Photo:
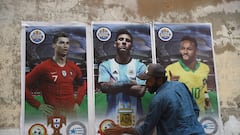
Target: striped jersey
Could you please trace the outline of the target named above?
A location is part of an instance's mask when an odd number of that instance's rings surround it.
[[[138,78],[137,77],[138,74],[145,72],[146,67],[145,64],[136,59],[132,59],[128,64],[120,64],[116,62],[114,58],[103,62],[99,65],[99,75],[98,82],[110,82],[111,79],[118,83],[122,83],[131,81],[132,80],[137,81],[135,82],[139,85],[145,85],[145,81]],[[119,92],[121,93],[113,94],[107,94],[107,115],[112,118],[116,118],[117,113],[118,115],[118,110],[122,108],[131,108],[135,114],[142,114],[143,110],[142,111],[141,99],[137,97],[132,96]]]

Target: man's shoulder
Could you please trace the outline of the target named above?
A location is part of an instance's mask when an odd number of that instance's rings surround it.
[[[67,67],[70,67],[76,69],[80,69],[80,68],[77,64],[77,63],[71,60],[67,60]]]
[[[112,58],[110,59],[106,59],[99,63],[101,64],[98,65],[105,65],[109,63],[114,61],[114,59]]]
[[[165,88],[169,89],[178,87],[182,87],[185,85],[181,82],[177,81],[168,81],[164,84],[166,84]]]
[[[205,68],[209,68],[209,67],[206,63],[200,62],[199,61],[200,65],[201,66]]]
[[[43,66],[51,64],[53,62],[52,59],[48,58],[50,59],[47,59],[38,64],[38,66]]]
[[[197,70],[199,73],[206,72],[207,74],[210,70],[209,66],[205,63],[201,62],[199,62],[199,66]]]
[[[139,66],[146,66],[141,60],[137,59],[136,59],[133,58],[129,64],[132,63],[134,63]]]
[[[180,64],[177,60],[177,62],[172,63],[166,66],[166,69],[173,68],[181,65]]]
[[[172,96],[172,92],[173,94],[174,92],[180,83],[177,81],[166,81],[160,88],[159,86],[157,93],[154,97],[157,102],[159,98],[160,101],[160,97],[162,99],[168,99],[169,96]]]
[[[76,62],[75,62],[71,60],[67,60],[67,63],[70,64],[76,65]]]
[[[47,70],[52,67],[54,66],[52,65],[53,63],[51,59],[47,59],[41,62],[35,66],[34,66],[33,70],[34,68],[34,70],[40,72],[38,71],[43,71]]]

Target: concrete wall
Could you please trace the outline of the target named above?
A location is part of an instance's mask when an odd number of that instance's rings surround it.
[[[221,106],[222,118],[226,128],[225,135],[233,134],[240,135],[239,129],[231,130],[233,124],[239,122],[240,118],[240,88],[238,83],[240,82],[240,29],[240,1],[236,0],[200,0],[198,1],[188,0],[106,0],[0,0],[0,41],[1,46],[0,53],[0,109],[0,135],[19,134],[20,122],[21,95],[20,84],[20,46],[21,44],[20,39],[21,21],[37,21],[60,22],[71,22],[73,21],[91,23],[91,21],[122,21],[147,22],[156,21],[166,23],[212,23],[216,65],[217,69],[219,91]]]

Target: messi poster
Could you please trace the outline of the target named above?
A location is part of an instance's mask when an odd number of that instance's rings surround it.
[[[214,63],[213,46],[212,36],[211,31],[211,24],[170,24],[154,23],[154,35],[156,50],[156,57],[157,63],[161,63],[165,67],[168,80],[179,81],[185,83],[192,94],[194,98],[197,103],[200,110],[200,115],[199,120],[204,128],[206,134],[210,135],[215,135],[220,134],[221,125],[220,122],[220,117],[217,87],[216,75],[216,71]],[[196,44],[191,46],[189,43]]]
[[[64,135],[86,135],[87,133],[88,116],[87,95],[87,75],[86,52],[87,37],[85,24],[79,24],[75,23],[71,24],[55,24],[40,22],[22,22],[22,83],[22,94],[21,135],[48,135],[52,134],[57,135],[63,134]]]
[[[123,127],[133,127],[141,123],[147,111],[148,105],[151,100],[151,94],[143,91],[138,93],[136,91],[144,90],[145,81],[138,78],[137,75],[143,72],[145,72],[147,64],[152,62],[152,54],[151,25],[142,23],[110,22],[93,22],[92,26],[94,53],[95,100],[95,114],[96,134],[104,135],[103,131],[113,123],[118,124]],[[137,85],[138,89],[134,89]]]

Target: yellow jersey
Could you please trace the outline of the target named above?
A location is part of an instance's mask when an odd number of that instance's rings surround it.
[[[205,108],[205,97],[204,93],[208,91],[207,86],[207,80],[210,69],[209,69],[208,65],[205,64],[201,62],[197,62],[197,63],[195,66],[194,70],[192,70],[185,65],[181,59],[176,62],[167,66],[166,69],[166,74],[168,78],[169,81],[170,79],[169,71],[171,71],[172,75],[175,76],[179,76],[179,80],[178,81],[185,83],[189,89],[197,103],[200,109],[200,112],[204,112],[205,111],[204,106]]]

